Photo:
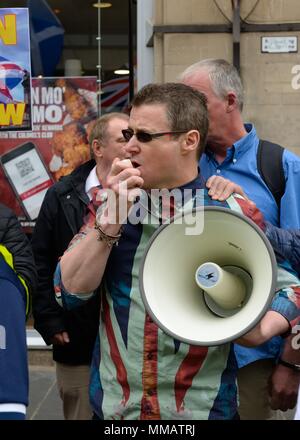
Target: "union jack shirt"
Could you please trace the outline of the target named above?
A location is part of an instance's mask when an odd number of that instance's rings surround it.
[[[177,420],[234,419],[237,413],[236,362],[231,343],[213,347],[205,347],[195,346],[180,342],[167,335],[153,322],[145,310],[139,287],[139,267],[148,241],[159,225],[141,222],[135,225],[129,223],[125,225],[119,245],[113,248],[109,257],[101,286],[102,300],[99,330],[93,354],[90,390],[90,397],[94,412],[102,419],[123,420],[129,419],[154,420]],[[292,287],[296,279],[283,269],[280,273],[280,289],[275,296],[271,308],[285,316],[290,322],[299,315],[299,285]],[[205,206],[212,205],[226,207],[246,215],[263,228],[263,219],[259,211],[248,204],[244,199],[234,196],[229,197],[226,202],[213,201],[208,195],[207,190],[201,189],[201,181],[199,177],[184,188],[198,189],[197,203]],[[58,264],[55,278],[56,294],[63,306],[69,308],[88,299],[89,295],[74,295],[66,292],[61,282],[60,265]]]

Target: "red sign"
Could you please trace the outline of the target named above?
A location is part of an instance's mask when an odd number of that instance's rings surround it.
[[[34,226],[34,222],[38,215],[42,201],[48,188],[61,177],[70,173],[78,166],[90,159],[90,150],[88,140],[89,134],[97,116],[97,83],[95,77],[78,77],[74,78],[34,78],[32,82],[32,89],[33,131],[29,132],[4,131],[0,133],[0,201],[14,210],[24,226]]]

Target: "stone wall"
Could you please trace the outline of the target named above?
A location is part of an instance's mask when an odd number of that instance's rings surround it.
[[[297,82],[298,88],[292,87],[292,79],[297,80],[294,68],[300,73],[300,32],[287,32],[268,32],[242,33],[240,46],[241,60],[241,74],[245,90],[244,119],[255,123],[260,136],[279,143],[300,155],[300,74]],[[233,54],[232,35],[228,33],[164,33],[155,35],[154,42],[154,62],[155,80],[159,82],[175,81],[179,73],[192,63],[205,58],[223,58],[232,63]],[[156,0],[154,25],[227,24],[232,20],[231,0]],[[291,23],[300,23],[300,0],[241,0],[241,17],[245,19],[247,23],[262,24]],[[266,36],[290,36],[298,36],[298,53],[279,53],[273,54],[261,52],[261,37]]]

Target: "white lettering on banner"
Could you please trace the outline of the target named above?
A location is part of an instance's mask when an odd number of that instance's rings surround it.
[[[63,99],[62,90],[60,87],[55,87],[53,90],[53,103],[57,105],[59,105],[61,104]]]
[[[48,131],[46,130],[53,131],[61,131],[63,130],[63,126],[61,125],[57,125],[53,124],[55,125],[43,125],[42,124],[41,129]]]
[[[62,118],[62,109],[56,105],[51,105],[46,108],[45,117],[47,122],[52,123],[58,123]]]
[[[42,87],[41,92],[41,102],[48,105],[50,104],[54,104],[58,105],[62,103],[63,96],[62,93],[62,89],[58,87],[51,87],[45,88],[47,87]]]
[[[34,87],[32,92],[33,114],[33,123],[36,124],[43,123],[47,122],[51,124],[59,123],[62,119],[64,109],[61,106],[63,99],[63,93],[62,88],[58,87],[41,87],[43,88]],[[35,126],[33,130],[36,130]]]
[[[41,138],[51,139],[53,136],[54,135],[50,132],[42,132],[41,134]]]
[[[40,106],[34,106],[33,111],[33,122],[36,123],[42,123],[46,122],[51,123],[58,123],[62,118],[63,113],[62,108],[56,105],[49,105],[48,107]]]
[[[34,124],[37,123],[41,123],[45,121],[45,117],[44,116],[45,110],[43,106],[33,106],[33,120]]]
[[[23,138],[35,139],[39,139],[41,137],[41,133],[25,132],[26,133],[18,132],[17,131],[17,136],[12,137],[15,138],[20,138],[25,139]]]
[[[32,101],[33,105],[38,105],[40,102],[40,97],[39,88],[35,87],[33,87],[32,90]]]

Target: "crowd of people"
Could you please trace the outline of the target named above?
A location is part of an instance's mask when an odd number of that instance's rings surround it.
[[[243,101],[243,87],[237,70],[225,60],[207,59],[188,67],[174,83],[150,84],[138,91],[132,102],[129,116],[122,113],[108,113],[97,120],[90,137],[91,159],[48,189],[42,205],[30,245],[20,229],[11,241],[11,229],[17,227],[16,220],[4,222],[0,248],[1,258],[0,277],[3,321],[7,330],[11,328],[12,313],[20,317],[12,335],[19,349],[10,354],[7,350],[0,350],[1,364],[8,375],[14,373],[9,360],[17,355],[22,368],[14,384],[23,383],[16,388],[8,386],[0,397],[0,418],[25,417],[25,408],[28,403],[28,379],[25,332],[25,319],[29,299],[32,294],[34,325],[48,345],[52,344],[59,392],[63,405],[64,418],[68,420],[98,419],[186,420],[227,419],[264,420],[285,418],[285,412],[296,407],[300,378],[300,351],[294,349],[292,328],[299,323],[300,291],[300,209],[296,196],[300,189],[300,158],[287,150],[260,139],[253,124],[244,124],[242,117]],[[174,339],[159,328],[146,311],[140,291],[139,268],[149,241],[160,226],[191,206],[220,206],[248,217],[261,228],[271,242],[276,255],[278,270],[275,292],[269,309],[255,327],[236,341],[209,347],[191,345]],[[182,195],[186,189],[190,191],[190,199],[179,207],[175,204],[169,207],[169,218],[164,216],[165,206],[155,204],[151,197],[152,189],[176,190]],[[260,168],[261,155],[275,157],[275,152],[280,152],[278,164],[269,159],[268,168],[278,169],[284,177],[284,187],[276,192]],[[147,215],[138,222],[130,222],[130,212],[146,207]],[[109,194],[113,194],[115,206],[111,210]],[[125,196],[125,209],[119,209]],[[141,204],[141,189],[146,198]],[[157,222],[149,221],[152,215],[156,216]],[[2,218],[8,218],[4,207]],[[7,347],[11,344],[7,335]]]

